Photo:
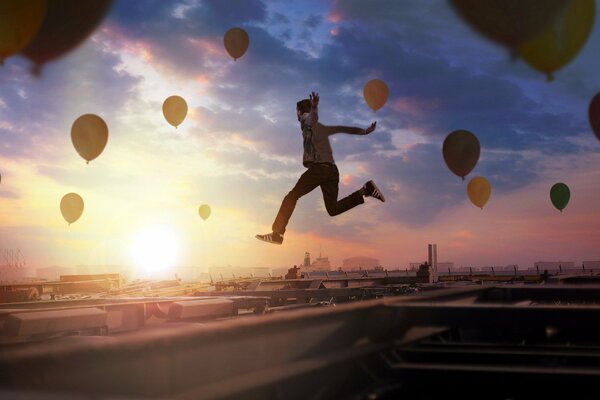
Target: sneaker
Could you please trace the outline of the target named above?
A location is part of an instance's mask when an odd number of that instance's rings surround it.
[[[281,245],[283,241],[283,236],[277,233],[274,232],[272,233],[262,235],[258,234],[255,237],[260,240],[263,241],[270,243]]]
[[[364,186],[364,195],[367,196],[373,197],[383,202],[385,202],[385,197],[376,185],[372,180],[369,180]]]

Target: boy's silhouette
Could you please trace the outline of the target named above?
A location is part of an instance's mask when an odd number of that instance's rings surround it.
[[[345,133],[359,135],[367,135],[374,131],[376,127],[375,121],[366,129],[343,126],[325,126],[318,122],[318,111],[319,95],[313,91],[308,98],[297,102],[297,115],[302,131],[304,149],[303,165],[309,169],[303,173],[294,187],[285,197],[272,227],[273,232],[262,235],[256,235],[256,239],[276,244],[282,244],[286,227],[295,207],[297,200],[317,187],[321,187],[326,208],[329,215],[334,216],[342,213],[364,202],[363,197],[373,197],[383,202],[385,198],[371,179],[361,189],[338,201],[339,172],[333,158],[331,146],[329,142],[329,136],[336,133]]]

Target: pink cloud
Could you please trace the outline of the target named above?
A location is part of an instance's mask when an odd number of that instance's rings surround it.
[[[332,23],[339,23],[342,19],[343,18],[341,14],[342,13],[340,13],[336,11],[332,11],[327,17],[327,20]]]
[[[441,103],[439,99],[417,99],[406,97],[401,97],[403,98],[398,98],[393,101],[392,106],[393,109],[398,112],[407,113],[416,116],[422,115],[423,113],[431,111],[436,109],[440,107]]]

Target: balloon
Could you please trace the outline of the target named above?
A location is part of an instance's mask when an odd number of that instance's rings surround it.
[[[0,65],[5,58],[21,51],[34,37],[41,25],[45,14],[46,4],[46,0],[21,0],[17,1],[0,1]]]
[[[102,118],[93,114],[85,114],[76,119],[71,128],[71,138],[74,146],[79,155],[85,159],[87,163],[100,155],[106,146],[108,138],[108,127]]]
[[[476,136],[472,133],[466,130],[455,130],[447,136],[443,143],[443,157],[449,169],[464,180],[464,177],[470,173],[478,162],[480,151],[480,144]]]
[[[452,5],[457,13],[474,29],[487,38],[513,49],[524,41],[532,37],[551,23],[565,5],[567,0],[451,0]]]
[[[388,87],[384,81],[376,79],[370,81],[366,83],[363,89],[363,95],[366,102],[369,107],[375,111],[383,107],[387,100],[389,92]]]
[[[33,73],[39,76],[43,64],[66,54],[83,42],[95,29],[101,22],[112,4],[112,0],[47,0],[46,14],[40,29],[35,37],[25,48],[22,53],[34,62]]]
[[[209,217],[211,213],[211,207],[205,204],[199,207],[199,214],[202,219],[205,220]]]
[[[594,97],[590,103],[588,113],[590,124],[596,136],[600,141],[600,91]]]
[[[70,224],[78,220],[82,214],[84,207],[84,203],[82,198],[78,194],[74,193],[69,193],[64,195],[61,201],[60,206],[61,212],[65,220]]]
[[[566,207],[570,199],[570,191],[567,185],[563,183],[557,183],[552,186],[550,193],[550,197],[551,201],[555,208],[561,211]]]
[[[594,0],[570,0],[566,6],[551,23],[543,30],[517,47],[519,55],[533,68],[545,73],[549,82],[553,80],[552,73],[569,63],[579,52],[585,43],[593,27],[595,15],[595,5]]]
[[[186,101],[182,97],[178,96],[169,96],[164,102],[162,108],[165,119],[173,126],[177,128],[184,120],[187,114],[188,107]]]
[[[249,37],[246,31],[240,28],[231,28],[225,33],[224,38],[224,45],[226,49],[230,56],[236,60],[245,54],[248,48],[249,44]]]
[[[481,176],[476,176],[470,180],[467,186],[467,193],[470,200],[474,205],[482,209],[489,199],[491,192],[491,185],[487,179]]]

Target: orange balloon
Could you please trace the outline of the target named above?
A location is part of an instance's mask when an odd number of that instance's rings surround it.
[[[470,180],[467,186],[467,193],[470,200],[474,205],[482,209],[489,199],[491,194],[491,185],[489,181],[485,178],[481,176],[476,176]]]
[[[94,114],[86,114],[79,117],[73,124],[71,130],[71,137],[74,147],[81,157],[85,159],[87,163],[100,155],[106,146],[108,138],[108,127],[102,118]]]
[[[173,126],[177,128],[184,120],[187,114],[188,108],[186,101],[182,97],[178,96],[169,96],[164,102],[162,108],[165,119]]]
[[[388,87],[385,82],[381,80],[376,79],[370,81],[366,83],[363,89],[363,95],[366,102],[369,107],[375,111],[383,107],[388,99],[389,91]]]
[[[60,209],[64,219],[70,224],[78,220],[82,214],[84,207],[84,203],[82,198],[76,193],[69,193],[64,195],[60,203]]]
[[[224,45],[228,53],[232,57],[236,60],[245,54],[248,48],[249,44],[249,37],[246,31],[241,28],[232,28],[227,31],[224,36]]]

